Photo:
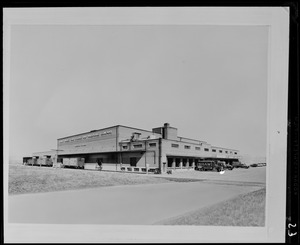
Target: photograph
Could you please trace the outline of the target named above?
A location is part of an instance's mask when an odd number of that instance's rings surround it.
[[[135,241],[158,242],[247,241],[280,241],[284,239],[285,201],[280,198],[285,196],[286,135],[288,48],[288,10],[281,8],[171,8],[58,8],[4,9],[4,148],[5,222],[11,241],[74,242],[130,242]],[[280,16],[275,21],[269,13]]]

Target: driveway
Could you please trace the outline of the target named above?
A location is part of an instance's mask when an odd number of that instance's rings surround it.
[[[262,186],[240,185],[225,185],[213,183],[206,183],[202,181],[195,182],[174,182],[159,184],[151,184],[105,187],[89,189],[33,194],[26,194],[11,196],[8,197],[8,219],[9,223],[36,223],[59,224],[116,224],[147,225],[194,210],[226,200],[241,194],[260,189]]]

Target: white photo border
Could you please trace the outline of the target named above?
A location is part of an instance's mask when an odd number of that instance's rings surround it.
[[[166,242],[170,243],[193,242],[285,242],[286,194],[287,126],[288,84],[289,18],[289,7],[145,7],[83,8],[75,7],[73,8],[3,8],[4,74],[4,186],[4,236],[5,242],[29,242],[52,243],[59,242],[64,243],[81,242],[86,243],[97,242]],[[56,225],[14,224],[8,223],[7,214],[8,181],[9,103],[10,61],[10,31],[12,25],[210,25],[269,26],[268,88],[267,123],[267,169],[266,184],[267,188],[266,207],[266,227],[231,227],[199,226],[164,226],[98,225]]]

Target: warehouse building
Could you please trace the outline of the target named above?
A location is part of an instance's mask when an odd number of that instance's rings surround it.
[[[77,158],[84,159],[86,169],[91,169],[95,168],[96,163],[101,162],[104,170],[141,172],[152,171],[159,169],[160,172],[165,172],[169,170],[182,170],[193,169],[199,160],[208,159],[216,159],[225,161],[231,163],[239,160],[239,151],[237,150],[213,146],[204,141],[191,139],[177,136],[178,130],[166,123],[161,127],[154,128],[150,131],[119,125],[75,135],[57,139],[57,151],[36,153],[32,154],[34,158],[53,158],[58,155],[58,161],[62,161],[67,158]]]

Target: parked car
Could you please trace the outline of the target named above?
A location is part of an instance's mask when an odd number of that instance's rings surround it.
[[[232,166],[235,168],[244,168],[248,169],[249,167],[249,166],[238,161],[234,162],[233,162]]]
[[[226,169],[231,170],[233,170],[234,167],[230,164],[228,164],[230,163],[226,164]]]
[[[249,166],[253,167],[258,167],[258,164],[256,163],[254,163]]]
[[[258,165],[257,163],[258,167],[262,167],[266,166],[266,163],[258,163]]]
[[[231,164],[227,163],[224,161],[217,161],[216,164],[218,164],[224,168],[222,169],[232,170],[233,168],[233,166]]]

